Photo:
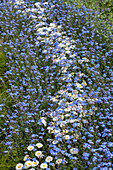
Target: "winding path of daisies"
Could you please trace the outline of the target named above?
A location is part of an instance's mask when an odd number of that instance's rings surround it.
[[[10,152],[17,155],[20,162],[16,166],[16,170],[26,169],[33,170],[37,169],[56,170],[69,170],[88,169],[92,170],[109,168],[107,169],[112,170],[113,165],[112,160],[113,154],[112,149],[113,145],[112,130],[112,116],[111,112],[112,102],[111,90],[112,80],[112,71],[110,63],[112,54],[112,50],[107,45],[103,35],[99,35],[95,22],[93,22],[93,18],[98,18],[98,14],[84,7],[78,8],[69,4],[65,4],[60,1],[35,2],[17,1],[2,5],[2,10],[1,15],[5,21],[0,21],[2,28],[2,38],[6,40],[3,42],[4,50],[9,61],[8,64],[9,69],[5,74],[5,78],[9,79],[9,88],[7,91],[12,100],[12,104],[11,108],[3,104],[6,114],[1,116],[5,121],[3,129],[5,137],[1,144],[6,145],[5,155]],[[103,27],[102,30],[107,29]]]

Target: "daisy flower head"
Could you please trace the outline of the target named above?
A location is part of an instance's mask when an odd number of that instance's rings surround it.
[[[56,144],[58,143],[57,139],[55,142],[55,140],[51,143]]]
[[[29,155],[26,155],[23,160],[26,161],[27,158],[29,158]]]
[[[82,88],[82,85],[78,83],[76,84],[78,88]]]
[[[69,135],[65,135],[64,137],[67,141],[68,139],[69,141],[70,137]]]
[[[62,163],[62,159],[57,159],[56,162],[56,164],[61,164]]]
[[[32,162],[30,161],[26,161],[24,165],[25,168],[28,168],[32,166]]]
[[[82,83],[83,86],[86,86],[87,84],[84,80]]]
[[[68,133],[70,131],[66,129],[62,131],[65,133]]]
[[[32,162],[32,167],[34,167],[38,165],[39,163],[39,161],[37,160]]]
[[[45,161],[47,162],[51,162],[53,159],[53,157],[49,156],[45,158],[47,159]]]
[[[70,151],[71,154],[77,154],[78,153],[78,149],[76,148],[71,148]]]
[[[22,170],[23,165],[24,164],[20,163],[16,165],[16,170]]]
[[[30,145],[26,148],[30,151],[32,151],[34,148],[34,146]]]
[[[39,158],[40,157],[42,156],[42,151],[36,151],[35,154],[35,156]]]
[[[40,166],[40,168],[45,169],[48,167],[47,163],[42,163]]]
[[[43,147],[43,144],[42,143],[38,143],[35,145],[39,148]]]
[[[45,125],[43,126],[47,126],[47,123],[45,119],[47,119],[45,117],[41,117],[41,122]]]

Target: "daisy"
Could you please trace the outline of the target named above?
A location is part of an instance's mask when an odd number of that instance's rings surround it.
[[[63,110],[67,112],[71,110],[71,108],[65,108],[65,109]]]
[[[51,162],[53,159],[53,157],[49,156],[48,156],[45,161],[47,162]]]
[[[45,169],[48,167],[47,163],[42,163],[40,166],[40,168]]]
[[[62,121],[64,119],[64,115],[60,115],[59,117]]]
[[[54,121],[58,121],[58,117],[54,117],[53,120]]]
[[[62,159],[57,159],[56,162],[56,164],[60,164],[62,161]]]
[[[78,83],[76,83],[76,84],[78,88],[82,88],[82,85]]]
[[[72,96],[72,94],[70,93],[68,93],[68,96]]]
[[[42,156],[42,151],[36,151],[35,154],[35,156],[40,157]]]
[[[86,86],[88,84],[84,81],[83,80],[82,85]]]
[[[51,143],[56,144],[59,142],[54,140],[54,141]]]
[[[23,164],[20,163],[16,165],[16,170],[22,170]]]
[[[45,119],[47,119],[45,117],[41,117],[41,122],[45,125],[43,126],[47,126],[47,123]]]
[[[68,139],[69,141],[70,137],[69,135],[65,135],[64,137],[67,141]]]
[[[39,161],[35,160],[37,161],[33,161],[32,163],[32,167],[34,167],[38,165],[39,163]]]
[[[28,168],[32,166],[32,162],[30,161],[26,161],[24,165],[25,168]]]
[[[32,151],[34,148],[34,146],[30,145],[26,148],[30,151]]]
[[[27,158],[29,158],[29,155],[26,155],[23,160],[26,161]]]
[[[70,131],[66,129],[62,131],[65,133],[68,133]]]
[[[71,154],[77,154],[78,153],[78,149],[76,148],[71,148],[70,151]]]
[[[42,143],[38,143],[35,145],[39,148],[43,147],[43,144]]]

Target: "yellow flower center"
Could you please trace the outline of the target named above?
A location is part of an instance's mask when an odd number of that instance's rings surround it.
[[[43,167],[46,167],[46,165],[43,165]]]
[[[18,168],[21,168],[21,165],[19,165]]]
[[[31,165],[31,163],[28,163],[28,165]]]
[[[37,153],[37,155],[40,155],[40,153]]]
[[[34,162],[35,165],[38,163]]]

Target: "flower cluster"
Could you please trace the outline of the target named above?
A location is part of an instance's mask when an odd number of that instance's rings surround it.
[[[112,94],[113,77],[112,66],[112,36],[102,22],[98,22],[99,17],[97,12],[83,7],[77,9],[76,4],[72,6],[59,0],[48,0],[47,2],[23,1],[14,0],[16,2],[0,3],[1,10],[1,18],[0,22],[1,28],[0,33],[3,40],[2,47],[8,59],[8,71],[4,73],[4,78],[8,80],[9,84],[7,92],[10,96],[11,101],[10,106],[4,101],[1,106],[5,114],[0,117],[0,119],[4,122],[1,128],[2,139],[1,144],[6,146],[5,154],[10,151],[13,155],[14,149],[20,161],[25,154],[24,163],[20,163],[16,165],[16,170],[29,169],[33,170],[37,168],[46,169],[90,169],[97,170],[95,169],[113,168],[112,160],[113,156],[112,147],[113,146],[112,129]],[[98,29],[98,23],[101,26],[101,30]]]
[[[23,158],[24,164],[20,163],[19,162],[16,166],[16,170],[29,169],[30,167],[30,170],[34,170],[34,168],[38,168],[40,167],[42,169],[48,169],[46,168],[50,169],[50,167],[53,168],[51,167],[55,168],[55,164],[58,165],[62,163],[63,161],[63,160],[59,158],[59,159],[54,160],[55,158],[51,156],[47,156],[45,159],[45,155],[42,153],[45,151],[42,151],[43,144],[42,143],[38,143],[34,146],[35,145],[29,145],[27,148],[27,149],[30,153],[31,155],[35,156],[34,155],[36,156],[32,158],[28,155],[25,155],[24,160]],[[35,154],[33,155],[33,151],[35,151]],[[38,150],[34,147],[36,147],[40,150]],[[72,153],[75,151],[71,151]],[[45,162],[42,162],[43,161]],[[56,163],[53,163],[54,162]]]

